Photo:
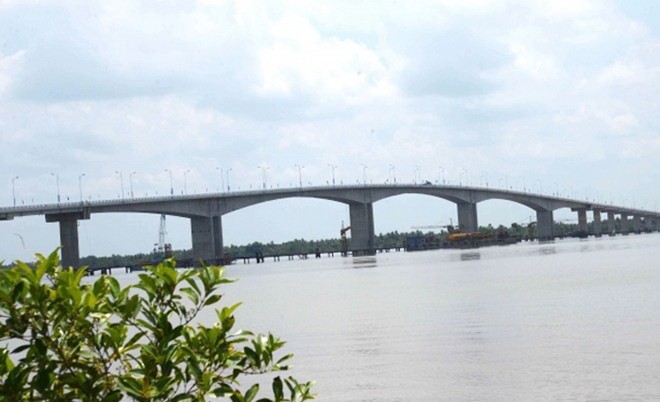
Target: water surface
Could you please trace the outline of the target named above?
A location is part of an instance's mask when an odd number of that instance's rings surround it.
[[[363,258],[324,258],[317,260],[270,262],[263,264],[235,265],[228,268],[228,275],[241,280],[225,288],[226,302],[244,301],[237,314],[239,326],[259,331],[270,331],[288,340],[286,351],[295,353],[293,374],[301,379],[315,379],[320,401],[557,400],[660,400],[660,234],[522,244],[473,250],[441,250],[411,253],[385,253]]]

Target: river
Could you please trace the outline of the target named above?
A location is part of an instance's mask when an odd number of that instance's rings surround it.
[[[315,380],[319,401],[420,401],[639,400],[660,400],[660,233],[578,240],[574,239],[467,250],[442,250],[408,253],[385,253],[363,258],[340,257],[229,266],[228,276],[241,279],[225,288],[226,302],[244,301],[237,313],[239,327],[260,331],[270,331],[288,341],[285,351],[294,353],[292,374],[303,380]]]

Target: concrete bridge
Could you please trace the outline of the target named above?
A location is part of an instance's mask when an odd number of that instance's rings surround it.
[[[532,193],[475,187],[436,185],[368,185],[307,187],[271,190],[156,197],[12,207],[0,208],[0,220],[9,220],[17,217],[35,215],[45,215],[46,222],[59,222],[62,262],[64,266],[79,266],[78,220],[87,219],[94,213],[148,213],[172,215],[191,219],[192,252],[195,259],[211,259],[223,256],[222,216],[231,212],[254,205],[270,201],[295,197],[307,197],[329,200],[347,204],[350,212],[351,237],[350,248],[354,255],[360,251],[373,254],[375,237],[374,228],[373,203],[386,198],[404,194],[422,194],[446,199],[457,205],[459,227],[466,231],[476,231],[478,227],[477,203],[492,199],[506,200],[527,206],[536,212],[537,234],[538,239],[554,239],[553,211],[562,208],[570,208],[577,213],[580,230],[587,233],[587,211],[592,211],[593,221],[593,235],[599,236],[604,232],[601,222],[601,214],[606,213],[608,221],[607,234],[615,233],[615,216],[619,214],[621,221],[621,233],[628,233],[629,227],[628,218],[632,219],[633,231],[658,230],[660,225],[660,213]]]

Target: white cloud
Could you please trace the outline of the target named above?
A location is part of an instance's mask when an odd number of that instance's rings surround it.
[[[24,51],[17,51],[16,53],[5,56],[0,51],[0,99],[7,95],[14,81],[15,74],[20,68],[24,55]]]

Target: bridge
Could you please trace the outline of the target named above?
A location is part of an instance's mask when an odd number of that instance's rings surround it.
[[[506,200],[524,205],[536,212],[537,238],[547,240],[555,238],[553,211],[563,208],[569,208],[577,213],[579,228],[584,233],[588,232],[587,211],[592,211],[593,235],[600,236],[604,232],[600,214],[607,214],[606,234],[615,234],[615,215],[621,216],[620,233],[627,234],[630,226],[628,218],[632,218],[633,231],[649,230],[654,231],[660,229],[660,212],[650,211],[533,193],[476,187],[425,184],[418,185],[404,184],[323,186],[194,195],[175,195],[169,196],[22,206],[0,208],[0,220],[10,220],[16,217],[36,215],[45,215],[46,222],[59,222],[62,265],[79,267],[78,220],[89,219],[92,213],[150,213],[171,215],[190,219],[193,255],[195,259],[209,260],[223,257],[222,215],[254,205],[275,200],[297,197],[317,198],[348,204],[350,214],[351,236],[350,249],[353,255],[361,253],[374,254],[374,226],[373,203],[383,199],[403,194],[422,194],[441,198],[455,203],[457,207],[459,228],[466,231],[478,231],[477,206],[479,202],[493,199]]]

